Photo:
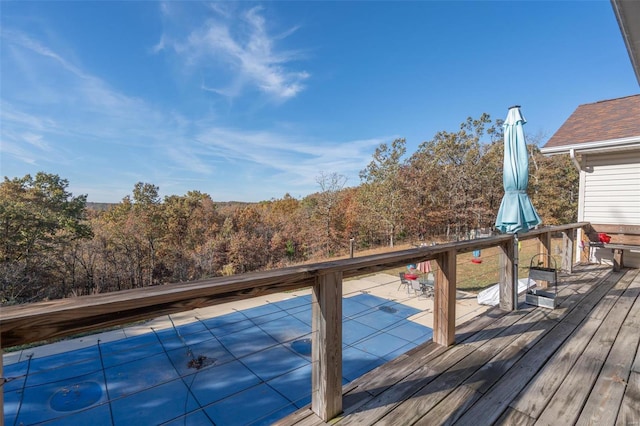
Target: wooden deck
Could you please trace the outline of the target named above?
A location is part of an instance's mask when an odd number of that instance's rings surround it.
[[[443,347],[429,342],[366,374],[343,388],[343,414],[329,422],[339,424],[433,425],[448,424],[481,426],[490,424],[597,425],[640,425],[640,356],[638,352],[640,337],[640,271],[632,269],[613,272],[610,267],[595,265],[576,266],[573,274],[559,276],[558,308],[552,310],[522,305],[518,311],[508,313],[493,309],[457,328],[455,346]],[[277,424],[303,425],[325,424],[308,408],[302,408]]]

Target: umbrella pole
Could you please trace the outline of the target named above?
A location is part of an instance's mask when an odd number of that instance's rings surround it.
[[[514,252],[512,281],[513,295],[513,311],[518,310],[518,275],[519,253],[519,242],[518,235],[516,232],[514,235]]]

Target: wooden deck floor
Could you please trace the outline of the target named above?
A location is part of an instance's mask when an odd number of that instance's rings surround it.
[[[561,276],[558,288],[559,307],[553,310],[522,305],[520,310],[508,313],[493,309],[458,328],[455,345],[445,348],[429,342],[370,372],[344,387],[344,413],[330,422],[338,424],[433,425],[448,424],[481,426],[490,424],[597,425],[640,425],[640,356],[638,352],[640,337],[640,270],[627,269],[613,273],[610,267],[587,265],[577,267],[573,274]],[[307,407],[282,420],[279,424],[313,425],[324,423]]]

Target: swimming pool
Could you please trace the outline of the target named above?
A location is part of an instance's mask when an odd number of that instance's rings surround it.
[[[305,295],[209,318],[200,318],[194,322],[119,340],[95,344],[89,347],[49,356],[25,360],[5,366],[3,374],[11,380],[4,385],[5,425],[55,424],[60,425],[254,425],[269,424],[310,403],[311,387],[310,341],[311,337],[311,296]],[[408,319],[421,311],[398,302],[363,293],[343,298],[343,383],[347,383],[431,338],[433,330]]]

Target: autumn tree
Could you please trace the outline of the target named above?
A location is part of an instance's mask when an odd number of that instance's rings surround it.
[[[379,222],[385,229],[390,247],[394,246],[395,238],[402,225],[404,208],[403,197],[405,190],[401,182],[399,174],[403,163],[403,157],[406,151],[406,142],[404,138],[394,139],[391,145],[383,143],[376,148],[372,160],[367,167],[360,172],[360,177],[362,184],[360,194],[362,204],[368,213],[368,217],[372,219],[369,223],[370,227]]]
[[[191,191],[183,196],[172,195],[165,198],[161,208],[165,230],[160,246],[160,266],[158,274],[172,282],[189,280],[198,278],[202,275],[211,276],[217,272],[209,267],[203,268],[202,254],[208,251],[206,245],[210,245],[215,239],[218,232],[220,219],[213,201],[209,195],[195,191]]]
[[[0,185],[0,281],[1,290],[0,299],[3,303],[20,303],[44,297],[56,297],[67,296],[56,283],[64,270],[62,253],[69,244],[76,240],[91,237],[91,230],[85,221],[86,194],[74,197],[68,190],[69,182],[57,175],[39,172],[33,177],[29,175],[11,180],[6,177]]]
[[[579,173],[572,161],[568,155],[543,156],[535,145],[531,151],[534,162],[537,167],[535,178],[529,182],[531,199],[545,225],[555,225],[572,223],[577,220]]]
[[[135,219],[131,197],[126,195],[121,202],[113,206],[101,217],[106,247],[104,261],[109,263],[113,269],[111,277],[117,290],[140,287],[144,284],[139,280],[144,275],[142,271],[144,260],[144,242],[138,233],[138,225]]]
[[[345,240],[357,237],[363,227],[361,218],[362,216],[361,212],[363,209],[359,201],[359,187],[351,187],[341,190],[336,209],[340,214],[336,219],[335,225],[337,231],[341,238]],[[356,241],[357,246],[360,246],[361,241]]]
[[[133,212],[137,226],[137,232],[144,240],[146,244],[146,262],[148,262],[145,266],[147,277],[141,277],[142,284],[145,285],[157,284],[156,261],[158,246],[166,231],[159,194],[159,187],[149,183],[139,182],[135,184],[133,191]]]
[[[448,238],[457,238],[481,224],[485,212],[483,196],[486,166],[483,161],[484,148],[481,139],[486,133],[493,137],[497,132],[488,114],[483,114],[477,119],[469,118],[460,125],[460,129],[455,133],[444,131],[438,132],[432,140],[423,142],[409,160],[413,190],[411,194],[413,200],[411,204],[425,210],[415,212],[416,216],[423,219],[418,220],[423,232],[430,227],[436,229],[436,234],[444,234]]]
[[[493,226],[502,195],[502,163],[504,148],[501,120],[492,123],[488,114],[476,119],[468,118],[456,132],[440,131],[405,161],[406,143],[403,138],[378,146],[366,168],[360,172],[361,185],[344,189],[346,178],[337,174],[321,174],[317,179],[321,191],[298,200],[287,194],[282,198],[256,203],[216,203],[207,195],[193,190],[182,196],[173,195],[160,199],[157,185],[138,182],[131,193],[106,211],[86,211],[86,196],[73,197],[67,190],[68,182],[55,175],[44,174],[4,180],[0,185],[0,296],[2,303],[15,303],[117,290],[281,267],[309,260],[319,261],[334,255],[346,254],[349,238],[355,238],[359,250],[380,244],[393,245],[404,237],[426,241],[463,237],[472,228]],[[529,193],[545,224],[558,224],[576,221],[579,174],[567,156],[543,157],[538,148],[541,136],[529,137],[530,165]]]
[[[269,267],[280,267],[306,260],[310,254],[308,244],[313,231],[310,221],[310,215],[303,202],[293,197],[287,193],[283,198],[272,200],[266,203],[260,203],[263,210],[263,224],[270,229],[269,248],[270,256]]]
[[[166,230],[163,220],[161,201],[158,194],[159,188],[153,184],[138,182],[133,188],[133,197],[126,195],[120,203],[112,207],[103,217],[105,229],[108,235],[107,242],[110,251],[108,260],[117,266],[116,280],[118,289],[142,287],[158,283],[154,278],[158,245]]]
[[[271,229],[263,222],[263,216],[264,208],[259,204],[252,204],[239,208],[233,212],[230,223],[225,223],[225,235],[226,235],[228,263],[223,268],[223,274],[227,275],[247,272],[260,269],[268,264],[269,260],[268,246],[271,235]]]

